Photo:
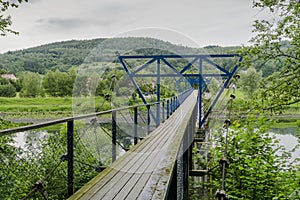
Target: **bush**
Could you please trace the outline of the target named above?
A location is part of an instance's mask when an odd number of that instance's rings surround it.
[[[16,95],[16,89],[13,85],[9,84],[5,85],[0,85],[0,96],[3,97],[15,97]]]

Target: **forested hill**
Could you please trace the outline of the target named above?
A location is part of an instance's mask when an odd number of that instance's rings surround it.
[[[202,48],[192,48],[174,44],[160,40],[151,38],[133,37],[126,38],[120,38],[106,39],[102,38],[89,40],[74,40],[58,42],[53,43],[16,51],[10,51],[0,55],[0,67],[1,71],[11,72],[17,75],[24,71],[39,72],[37,73],[44,74],[47,70],[56,71],[54,70],[67,71],[71,68],[79,66],[84,62],[99,62],[111,60],[111,56],[114,56],[116,51],[120,52],[122,54],[141,54],[145,55],[150,54],[177,53],[175,54],[206,53],[226,53],[235,50],[240,47],[231,47],[209,46]]]

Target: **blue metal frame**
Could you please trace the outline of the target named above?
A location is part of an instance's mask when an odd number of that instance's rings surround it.
[[[135,79],[137,77],[149,77],[156,78],[156,91],[158,106],[159,109],[161,99],[160,90],[160,82],[162,77],[174,77],[174,79],[179,78],[178,81],[184,77],[188,80],[191,85],[195,84],[199,86],[198,93],[198,107],[199,111],[198,116],[198,124],[200,129],[203,126],[209,114],[212,110],[216,103],[219,99],[222,93],[229,83],[238,68],[238,64],[237,62],[231,71],[230,71],[220,66],[211,60],[209,58],[230,58],[237,57],[239,58],[238,62],[242,62],[242,57],[237,54],[208,54],[204,55],[130,55],[126,56],[118,55],[118,59],[124,69],[128,75],[140,97],[142,99],[143,103],[147,104],[146,99],[143,94]],[[211,105],[206,113],[202,113],[203,93],[207,88],[210,81],[214,77],[220,77],[227,78],[222,87],[213,101]],[[176,59],[193,59],[179,71],[170,63],[165,59],[169,58]],[[125,61],[130,59],[149,59],[146,63],[131,72],[130,67]],[[157,74],[139,74],[137,73],[146,68],[151,64],[156,62],[157,66]],[[219,73],[215,73],[203,74],[203,61],[213,66],[221,72]],[[161,74],[161,63],[166,64],[175,74]],[[159,125],[160,119],[160,112],[158,108],[155,117],[152,112],[150,113],[155,120],[157,125]],[[198,73],[187,73],[189,69],[193,66],[195,66],[198,61]]]

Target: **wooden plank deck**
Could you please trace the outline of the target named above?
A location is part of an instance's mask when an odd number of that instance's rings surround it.
[[[194,92],[189,96],[167,121],[163,123],[153,131],[153,132],[118,159],[116,161],[74,194],[69,200],[81,199],[106,200],[110,200],[114,199],[118,200],[127,199],[165,199],[173,170],[174,164],[177,158],[183,136],[192,114],[192,112],[196,105],[197,94]]]

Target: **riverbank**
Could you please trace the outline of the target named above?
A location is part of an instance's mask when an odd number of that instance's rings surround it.
[[[0,97],[0,118],[6,120],[16,123],[36,123],[54,119],[68,117],[72,116],[73,110],[73,97],[47,97],[25,98],[16,97],[14,98],[8,98]],[[95,97],[95,112],[97,108],[99,111],[102,104],[103,105],[104,97]],[[82,101],[84,103],[84,96]]]

